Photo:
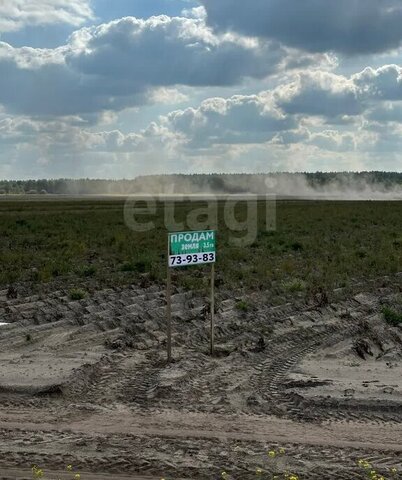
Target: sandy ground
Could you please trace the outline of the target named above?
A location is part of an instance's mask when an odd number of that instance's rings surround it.
[[[0,323],[9,323],[0,329],[0,478],[29,478],[29,467],[34,463],[49,469],[53,478],[64,478],[61,473],[69,463],[82,473],[81,480],[171,478],[217,479],[224,469],[235,478],[255,478],[256,466],[271,472],[293,471],[305,478],[320,479],[331,478],[348,479],[363,478],[355,462],[362,457],[369,460],[384,475],[392,468],[402,469],[402,329],[387,325],[380,314],[384,304],[399,307],[401,276],[356,287],[356,292],[330,304],[306,304],[300,300],[278,306],[270,305],[261,292],[248,298],[251,308],[246,313],[236,309],[237,298],[230,292],[220,295],[217,304],[217,357],[208,356],[208,317],[204,308],[206,299],[194,294],[176,291],[173,297],[174,327],[174,364],[165,363],[165,293],[158,287],[101,290],[85,300],[72,302],[63,290],[59,290],[40,296],[8,298],[6,290],[0,292]],[[267,456],[267,450],[284,447],[287,453],[271,461]]]

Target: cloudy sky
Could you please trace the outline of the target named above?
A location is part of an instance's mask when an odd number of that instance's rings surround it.
[[[118,178],[155,173],[307,171],[352,170],[402,170],[402,2],[397,0],[86,0],[0,0],[0,178],[88,177]]]

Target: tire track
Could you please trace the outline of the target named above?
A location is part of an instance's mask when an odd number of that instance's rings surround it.
[[[303,421],[354,421],[363,422],[367,421],[380,423],[389,422],[400,422],[402,415],[402,405],[396,402],[392,405],[383,405],[372,402],[356,401],[349,403],[345,400],[335,399],[307,399],[297,393],[286,390],[285,381],[290,371],[307,355],[319,349],[335,345],[344,339],[364,332],[364,324],[358,325],[352,325],[348,322],[341,321],[337,325],[325,326],[293,331],[280,337],[276,337],[273,344],[267,346],[268,351],[268,358],[255,367],[259,373],[253,378],[251,383],[266,404],[261,406],[262,413],[272,413]],[[364,311],[356,315],[357,320],[362,319],[365,315]]]

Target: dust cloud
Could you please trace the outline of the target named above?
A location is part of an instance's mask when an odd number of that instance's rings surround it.
[[[293,198],[363,200],[393,200],[402,199],[402,184],[395,178],[388,175],[383,176],[374,173],[342,173],[330,174],[278,173],[262,175],[245,174],[231,175],[183,175],[161,176],[138,177],[136,181],[138,188],[134,193],[168,195],[213,195],[217,196],[238,195],[270,195],[282,198]]]

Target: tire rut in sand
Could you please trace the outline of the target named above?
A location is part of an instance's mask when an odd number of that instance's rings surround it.
[[[268,358],[255,367],[259,373],[252,379],[252,386],[258,393],[264,403],[260,405],[261,413],[274,413],[281,416],[285,415],[292,418],[303,419],[306,413],[299,408],[294,394],[289,394],[283,387],[284,380],[289,372],[304,356],[313,351],[324,346],[336,343],[358,328],[343,324],[327,326],[304,328],[277,337],[266,346]]]
[[[352,338],[360,333],[365,333],[366,323],[362,320],[363,314],[359,311],[360,315],[356,315],[357,322],[342,321],[332,325],[297,330],[276,338],[272,343],[267,345],[267,358],[254,368],[260,373],[254,376],[252,383],[262,400],[261,404],[253,408],[256,413],[272,413],[301,421],[332,421],[375,422],[379,424],[386,422],[400,422],[402,418],[402,405],[398,402],[379,403],[375,401],[356,400],[333,398],[307,398],[293,391],[286,388],[286,379],[291,370],[307,355],[321,349],[335,345],[346,338]]]

